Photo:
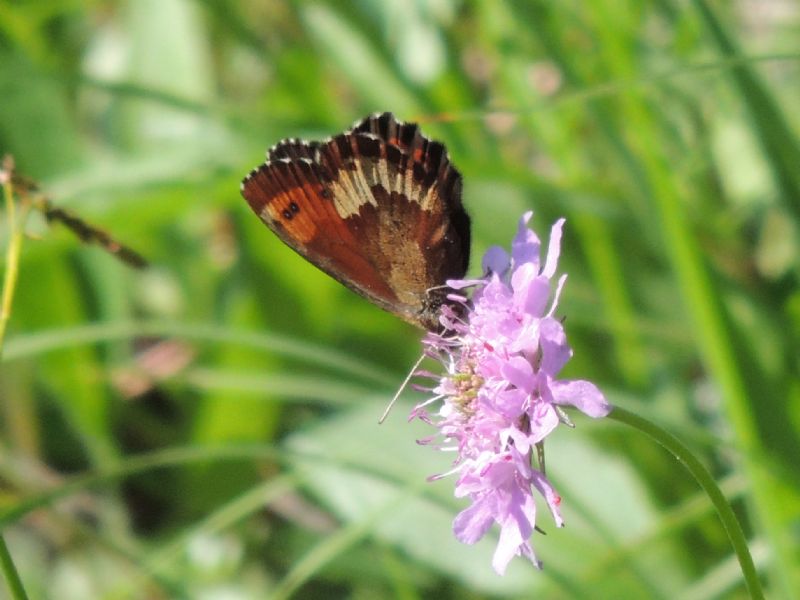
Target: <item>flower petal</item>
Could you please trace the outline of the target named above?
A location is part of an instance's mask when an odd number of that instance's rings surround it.
[[[534,317],[540,317],[544,313],[544,309],[547,305],[550,294],[550,282],[547,278],[539,276],[534,266],[530,264],[525,264],[517,268],[512,275],[511,283],[514,291],[514,305],[520,311]]]
[[[532,484],[542,495],[545,499],[547,505],[555,522],[557,527],[561,527],[565,524],[561,515],[560,510],[561,497],[557,493],[546,477],[537,470],[532,479]]]
[[[523,390],[516,389],[504,390],[495,394],[493,399],[496,410],[509,421],[513,421],[519,418],[526,410],[526,405],[531,395]]]
[[[457,290],[478,285],[482,285],[486,283],[484,279],[450,279],[446,281],[447,286]]]
[[[538,272],[540,255],[540,240],[532,230],[527,227],[528,222],[532,216],[532,211],[527,211],[522,217],[519,222],[518,231],[512,243],[512,258],[515,265],[527,263],[532,263]]]
[[[500,372],[501,376],[514,386],[528,393],[533,391],[537,380],[534,375],[533,368],[529,362],[523,356],[512,356],[509,360],[503,361]]]
[[[501,246],[491,246],[485,253],[482,260],[482,267],[483,273],[487,275],[491,272],[501,275],[510,267],[510,256]]]
[[[460,512],[455,518],[453,524],[453,529],[455,537],[463,543],[472,544],[476,542],[482,538],[494,522],[494,518],[491,499],[484,497],[484,498],[474,501],[472,505]]]
[[[492,565],[495,571],[500,575],[504,575],[506,569],[512,558],[520,553],[520,546],[525,543],[515,523],[511,520],[507,525],[503,525],[501,531],[499,540],[492,561]]]
[[[501,535],[492,562],[493,567],[497,573],[502,575],[511,559],[515,556],[523,554],[529,557],[538,566],[531,547],[528,541],[534,530],[536,510],[535,504],[530,489],[530,484],[522,485],[516,484],[510,491],[511,495],[506,505],[498,509],[497,519],[501,526]],[[506,513],[501,514],[504,508]]]
[[[531,444],[535,444],[541,441],[557,427],[560,421],[557,413],[549,403],[545,402],[538,402],[529,410],[530,430],[530,435],[529,439]]]
[[[553,300],[550,309],[545,316],[552,317],[558,305],[558,304],[562,290],[567,279],[567,275],[563,274],[559,279],[557,283],[556,290],[553,296]]]
[[[608,415],[612,407],[603,394],[593,383],[583,380],[563,380],[550,382],[550,389],[553,395],[553,401],[557,404],[574,406],[587,415],[594,418],[604,417]]]
[[[572,356],[572,351],[567,343],[563,325],[557,320],[550,317],[546,317],[541,321],[540,328],[540,344],[542,352],[542,358],[540,366],[540,371],[549,375],[555,377]]]
[[[546,262],[541,274],[549,279],[555,274],[560,253],[560,243],[562,235],[562,229],[565,219],[561,218],[552,226],[547,255]]]

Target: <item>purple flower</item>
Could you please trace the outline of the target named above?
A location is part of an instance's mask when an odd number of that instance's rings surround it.
[[[540,259],[540,240],[526,225],[533,213],[523,214],[510,256],[499,246],[489,249],[483,259],[484,279],[448,281],[453,289],[475,288],[471,300],[459,295],[451,295],[454,305],[442,308],[443,333],[429,333],[424,341],[426,354],[440,361],[446,372],[440,376],[425,371],[417,374],[435,379],[435,386],[426,390],[434,395],[414,408],[412,415],[438,427],[438,434],[419,443],[435,443],[440,450],[458,452],[452,471],[432,478],[458,473],[455,496],[469,498],[472,504],[454,518],[454,535],[463,543],[477,543],[496,521],[500,526],[500,539],[493,558],[493,568],[501,575],[514,555],[523,555],[541,568],[529,540],[537,524],[534,490],[541,494],[558,528],[564,524],[559,510],[560,498],[541,470],[533,467],[534,450],[561,421],[569,422],[559,405],[572,405],[593,418],[607,415],[611,408],[600,390],[589,381],[556,379],[559,372],[572,355],[562,323],[553,315],[567,275],[560,276],[553,291],[552,283],[559,255],[563,218],[553,225],[544,265]],[[438,412],[429,415],[427,407],[440,400]]]

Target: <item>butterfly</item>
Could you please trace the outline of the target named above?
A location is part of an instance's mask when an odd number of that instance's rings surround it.
[[[440,330],[438,312],[451,290],[445,281],[463,278],[468,268],[470,248],[470,219],[461,201],[462,177],[451,163],[444,144],[425,138],[417,124],[398,121],[391,112],[370,115],[345,132],[322,141],[283,140],[268,150],[266,162],[249,173],[241,183],[241,193],[255,213],[286,244],[323,271],[378,306],[426,330]]]

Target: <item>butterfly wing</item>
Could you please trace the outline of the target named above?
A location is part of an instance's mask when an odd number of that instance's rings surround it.
[[[464,277],[468,264],[470,241],[469,219],[461,203],[461,176],[451,164],[444,146],[423,136],[416,124],[398,122],[390,112],[365,118],[351,130],[319,143],[285,139],[270,150],[265,164],[251,172],[242,183],[242,193],[254,211],[280,239],[325,272],[379,306],[415,324],[430,329],[436,328],[436,313],[447,292],[442,287],[447,279]]]

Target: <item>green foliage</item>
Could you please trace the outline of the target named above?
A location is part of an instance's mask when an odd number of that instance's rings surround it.
[[[798,9],[789,2],[754,3],[473,0],[388,1],[108,0],[85,3],[23,0],[0,3],[0,150],[58,206],[68,209],[147,256],[151,267],[139,272],[32,213],[0,369],[0,528],[30,597],[72,598],[321,597],[743,598],[746,593],[723,529],[695,482],[660,448],[633,430],[576,417],[577,429],[560,431],[547,443],[548,472],[562,495],[567,527],[557,531],[543,516],[535,543],[544,572],[518,560],[503,579],[491,572],[492,538],[464,547],[451,536],[451,520],[464,503],[452,497],[452,479],[426,483],[425,476],[448,470],[450,458],[414,444],[431,431],[405,419],[412,391],[382,427],[375,422],[419,351],[418,332],[366,303],[292,253],[259,222],[238,194],[240,180],[279,138],[330,136],[372,111],[390,110],[446,143],[465,180],[465,202],[474,220],[473,273],[486,246],[507,245],[523,210],[534,209],[539,232],[560,216],[568,218],[560,268],[570,276],[560,305],[575,353],[567,376],[593,379],[618,404],[661,424],[687,443],[720,480],[744,525],[770,598],[793,598],[800,589],[800,395],[797,346],[800,341],[800,186]],[[0,249],[12,236],[1,213]]]

